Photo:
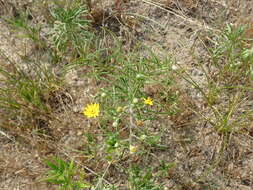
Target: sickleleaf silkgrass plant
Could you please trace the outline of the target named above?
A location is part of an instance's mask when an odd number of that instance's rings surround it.
[[[98,77],[94,76],[95,79],[104,81],[107,85],[95,96],[93,102],[84,106],[83,111],[83,115],[87,118],[91,125],[94,124],[100,129],[100,139],[96,146],[89,146],[90,153],[94,156],[100,154],[100,161],[107,162],[110,164],[116,164],[120,168],[120,160],[128,157],[132,158],[136,156],[141,158],[143,155],[151,153],[149,149],[162,148],[167,148],[161,142],[161,138],[164,133],[164,126],[161,125],[159,134],[153,134],[150,130],[153,121],[164,115],[170,115],[170,112],[162,105],[167,104],[176,104],[176,99],[166,97],[174,102],[166,102],[164,91],[158,91],[157,94],[151,94],[146,90],[146,86],[159,85],[163,89],[169,89],[173,84],[172,61],[168,59],[161,60],[151,52],[149,57],[144,57],[137,53],[135,54],[124,55],[117,50],[117,53],[113,52],[110,59],[116,58],[117,62],[110,65],[110,72],[104,73]],[[129,168],[133,164],[130,162]],[[92,123],[95,119],[96,123]]]
[[[153,177],[152,168],[150,167],[144,168],[146,169],[141,169],[141,168],[135,165],[130,168],[129,169],[129,179],[128,177],[129,183],[129,189],[139,190],[140,189],[146,189],[159,190],[163,190],[163,184],[156,184]]]
[[[250,50],[247,46],[247,40],[244,36],[244,33],[247,27],[243,26],[236,27],[231,25],[227,25],[225,29],[222,33],[218,35],[217,40],[216,46],[210,49],[210,55],[213,67],[215,66],[219,73],[215,76],[217,77],[213,79],[217,81],[222,81],[222,83],[228,86],[233,86],[237,85],[238,86],[243,83],[249,86],[252,81],[252,64],[253,58],[252,49]]]
[[[53,45],[59,53],[64,53],[68,51],[72,51],[74,55],[75,54],[81,54],[85,50],[86,46],[91,40],[93,37],[93,33],[91,32],[90,21],[84,17],[88,16],[88,11],[86,7],[78,3],[64,8],[62,7],[58,7],[51,10],[51,14],[54,19],[54,24],[52,29],[51,34]]]
[[[236,28],[228,24],[224,31],[220,34],[218,34],[213,48],[209,49],[211,59],[207,65],[205,58],[203,61],[201,58],[197,59],[199,68],[204,74],[204,80],[202,81],[194,79],[185,69],[178,65],[181,71],[174,71],[192,87],[192,89],[200,94],[199,96],[206,106],[204,110],[193,110],[200,118],[204,120],[213,127],[214,131],[218,133],[222,141],[222,145],[219,151],[219,155],[213,162],[213,163],[200,178],[205,177],[216,167],[218,167],[219,163],[224,159],[224,154],[232,138],[232,135],[239,133],[240,135],[245,129],[247,132],[249,125],[250,127],[253,114],[252,109],[247,106],[252,98],[250,98],[252,91],[252,64],[253,62],[251,49],[245,46],[247,40],[243,36],[245,28],[244,26]]]
[[[239,110],[243,109],[242,105],[243,100],[248,99],[248,95],[252,89],[252,65],[253,57],[252,50],[245,47],[246,39],[242,36],[245,30],[244,26],[236,28],[228,24],[225,30],[216,38],[217,42],[213,48],[209,49],[211,60],[211,66],[216,68],[208,68],[208,65],[204,65],[205,61],[199,62],[198,63],[199,68],[204,74],[206,81],[204,85],[194,79],[186,70],[179,66],[183,72],[177,72],[177,74],[190,84],[193,88],[201,94],[201,96],[212,113],[212,118],[204,116],[202,113],[198,113],[202,118],[211,123],[218,132],[223,134],[237,131],[241,128],[239,123],[248,123],[248,119],[252,113],[250,110],[245,110],[243,114],[238,114]],[[213,69],[216,69],[216,74],[209,72]],[[244,118],[245,122],[240,121],[238,124],[237,122],[242,119],[237,118]]]
[[[40,181],[45,181],[49,182],[53,184],[59,185],[60,189],[63,190],[79,190],[86,189],[90,187],[90,184],[84,180],[85,175],[84,171],[83,171],[75,165],[74,161],[68,162],[66,162],[59,158],[56,158],[52,161],[46,160],[46,164],[49,168],[49,169],[46,174],[46,177]]]

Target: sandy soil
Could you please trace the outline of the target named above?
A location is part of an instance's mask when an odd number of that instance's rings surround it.
[[[253,2],[249,0],[234,1],[196,0],[157,0],[159,7],[145,1],[131,1],[124,5],[126,15],[136,15],[135,19],[129,22],[129,18],[125,18],[129,26],[119,26],[119,34],[126,34],[122,38],[126,40],[126,48],[130,48],[136,39],[148,46],[161,56],[171,54],[182,67],[187,68],[193,77],[199,81],[203,81],[203,73],[194,67],[193,50],[197,56],[206,56],[206,49],[202,42],[208,39],[208,32],[217,31],[226,23],[252,23],[253,13]],[[230,140],[229,146],[225,152],[225,161],[220,163],[212,172],[208,174],[208,168],[212,168],[217,155],[222,146],[222,137],[212,131],[212,127],[203,122],[197,122],[179,129],[172,127],[168,129],[165,141],[171,147],[170,151],[157,153],[158,157],[182,163],[169,179],[165,182],[167,189],[193,189],[200,190],[205,189],[248,190],[253,189],[253,136],[248,136],[236,134]],[[39,180],[46,169],[42,159],[52,155],[62,155],[68,157],[80,157],[73,150],[84,146],[85,142],[80,141],[80,136],[84,133],[83,126],[89,127],[87,122],[79,113],[82,107],[90,99],[86,94],[96,92],[100,87],[91,80],[85,79],[79,80],[77,70],[67,74],[67,83],[73,87],[68,90],[72,97],[72,108],[67,107],[59,113],[59,119],[67,117],[72,118],[61,123],[51,123],[52,126],[61,126],[55,131],[57,139],[47,139],[48,143],[44,143],[44,139],[33,134],[34,144],[27,143],[26,139],[5,131],[4,123],[0,121],[0,168],[0,190],[51,190],[55,188]],[[14,32],[0,19],[0,49],[12,62],[21,62],[21,56],[27,56],[35,49],[28,40],[18,38],[18,34]],[[0,5],[6,9],[0,9],[0,15],[13,14],[13,7],[24,5],[24,1],[10,2],[0,1]],[[208,179],[204,177],[200,183],[194,182],[200,174],[207,171]],[[7,60],[0,56],[0,65],[6,65]],[[198,101],[198,94],[193,93],[191,99]],[[249,30],[247,35],[253,38],[253,32]],[[139,21],[138,17],[149,18]],[[26,1],[28,6],[32,5],[30,1]],[[190,139],[191,143],[185,143]],[[83,158],[79,158],[80,164]]]

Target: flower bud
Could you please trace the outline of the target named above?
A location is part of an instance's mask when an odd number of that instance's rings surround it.
[[[118,125],[118,121],[114,121],[112,125],[113,127],[117,127]]]
[[[119,143],[117,141],[114,145],[115,148],[118,148],[119,147]]]
[[[138,103],[138,98],[134,98],[133,101],[134,104]]]
[[[145,135],[141,135],[140,138],[142,140],[144,140],[148,137]]]
[[[137,74],[136,77],[138,79],[144,78],[144,75],[142,74]]]
[[[172,70],[177,70],[179,68],[175,65],[172,65]]]
[[[130,154],[133,154],[137,152],[138,148],[137,146],[131,145],[129,147]]]

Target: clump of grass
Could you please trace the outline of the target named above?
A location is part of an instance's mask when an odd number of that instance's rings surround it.
[[[54,73],[48,68],[44,68],[41,66],[35,64],[34,67],[29,68],[25,70],[20,67],[13,65],[12,70],[7,70],[6,67],[0,67],[0,73],[3,77],[3,81],[0,87],[1,94],[0,97],[0,106],[3,111],[7,114],[6,116],[11,123],[17,126],[28,128],[32,128],[38,126],[38,121],[43,120],[48,121],[53,117],[51,108],[47,101],[48,99],[54,92],[59,90],[61,85],[60,79],[56,77]],[[34,75],[28,74],[31,70]]]
[[[41,26],[38,24],[33,24],[29,19],[28,12],[22,11],[24,12],[20,12],[19,16],[14,18],[4,18],[4,19],[9,25],[13,31],[21,33],[20,34],[18,37],[22,39],[22,38],[26,38],[32,40],[33,43],[38,50],[42,50],[46,48],[47,46],[46,41],[42,38],[41,33]]]

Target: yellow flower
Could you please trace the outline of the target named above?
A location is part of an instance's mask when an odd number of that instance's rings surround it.
[[[137,152],[138,148],[137,146],[132,145],[131,144],[129,148],[130,154],[133,154]]]
[[[144,104],[151,105],[152,107],[153,103],[153,100],[149,97],[147,98],[143,98]]]
[[[92,104],[88,104],[84,109],[83,114],[89,118],[94,118],[98,116],[99,116],[100,108],[100,107],[98,103],[94,103]]]

